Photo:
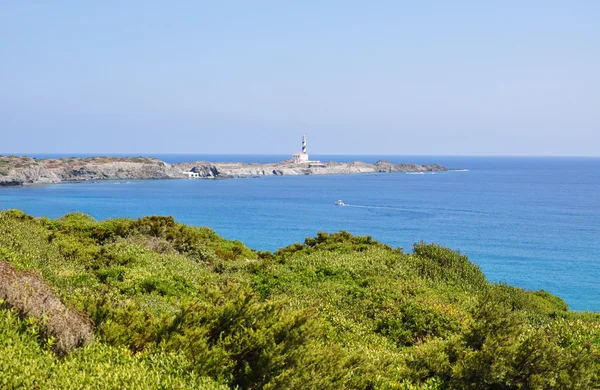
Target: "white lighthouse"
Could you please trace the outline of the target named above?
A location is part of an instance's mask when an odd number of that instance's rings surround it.
[[[309,162],[309,158],[307,153],[306,140],[306,136],[304,135],[302,139],[302,151],[293,154],[292,159],[293,163],[299,164],[303,163],[307,163]]]

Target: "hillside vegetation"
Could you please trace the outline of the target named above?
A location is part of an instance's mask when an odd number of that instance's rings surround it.
[[[209,229],[179,224],[170,217],[146,217],[138,220],[118,219],[99,222],[84,214],[70,214],[56,220],[36,219],[14,210],[0,212],[0,388],[65,388],[340,389],[600,389],[600,315],[571,312],[561,299],[544,291],[533,292],[487,281],[479,268],[459,253],[433,244],[417,243],[411,255],[364,237],[355,237],[345,232],[318,235],[272,253],[252,251],[240,242],[224,240]]]

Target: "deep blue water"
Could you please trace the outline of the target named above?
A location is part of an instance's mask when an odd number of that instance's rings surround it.
[[[334,176],[266,177],[256,179],[107,182],[37,186],[18,188],[0,188],[0,209],[19,208],[32,215],[56,217],[71,211],[83,211],[99,219],[125,216],[172,215],[182,223],[210,226],[226,238],[241,240],[252,248],[273,250],[324,231],[347,230],[355,234],[370,235],[381,241],[410,251],[413,243],[422,240],[439,243],[461,251],[482,268],[490,280],[501,281],[529,289],[545,289],[562,297],[575,310],[600,310],[600,158],[561,158],[406,156],[310,156],[323,160],[349,161],[358,160],[373,162],[383,158],[393,162],[437,163],[467,171],[432,174],[377,174]],[[202,160],[275,162],[288,156],[194,155],[155,155],[167,162]],[[333,204],[339,198],[352,207],[340,207]]]

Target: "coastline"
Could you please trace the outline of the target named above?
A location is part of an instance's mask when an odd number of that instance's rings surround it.
[[[345,175],[368,173],[390,173],[394,172],[417,173],[450,171],[440,164],[415,164],[409,163],[395,164],[382,160],[372,164],[358,161],[346,163],[338,162],[317,163],[313,162],[295,163],[289,160],[277,163],[213,162],[200,161],[169,164],[156,158],[144,157],[101,157],[37,159],[25,156],[0,156],[0,186],[15,186],[111,180],[140,180],[181,179],[191,177],[195,179],[220,179],[271,176]]]

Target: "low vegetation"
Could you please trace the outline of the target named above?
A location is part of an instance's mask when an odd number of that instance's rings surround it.
[[[124,162],[137,163],[160,165],[165,165],[162,161],[149,157],[115,157],[105,156],[83,157],[50,158],[42,160],[25,156],[0,156],[0,175],[5,176],[9,175],[11,169],[18,170],[24,168],[36,167],[37,166],[49,168],[59,168],[63,167],[70,168],[83,167],[90,164],[95,164],[99,165]]]
[[[356,237],[344,232],[318,235],[272,253],[251,250],[240,242],[222,239],[210,229],[179,224],[170,216],[96,221],[84,214],[70,214],[55,220],[32,218],[17,210],[0,212],[0,256],[2,267],[0,311],[0,388],[59,388],[354,389],[585,389],[600,388],[600,315],[571,312],[562,300],[544,291],[529,291],[487,281],[480,269],[461,254],[433,244],[417,243],[411,255],[364,237]],[[92,337],[58,348],[61,336],[70,327],[94,333]],[[70,313],[82,322],[52,323],[55,313]],[[30,298],[43,295],[51,300]]]
[[[4,172],[8,173],[8,169],[13,168],[20,168],[29,166],[35,164],[37,159],[24,156],[4,156],[0,155],[0,167],[3,167],[5,169]]]

